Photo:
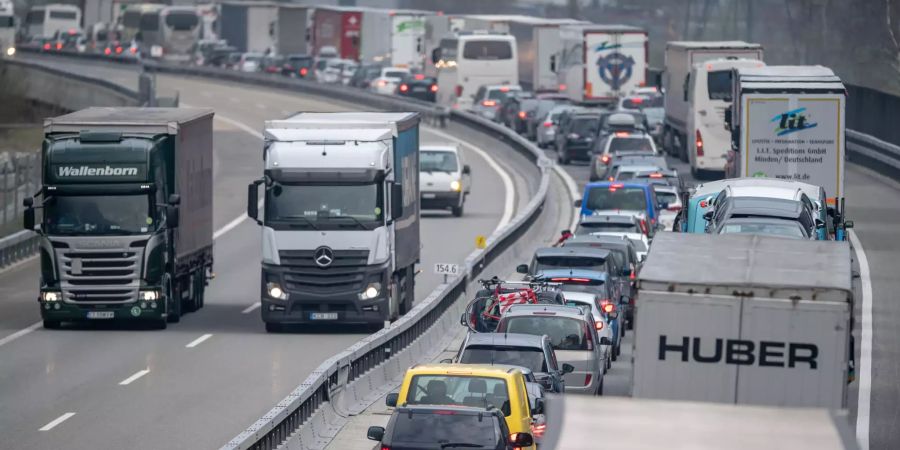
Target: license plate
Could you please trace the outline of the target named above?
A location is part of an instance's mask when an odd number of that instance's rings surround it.
[[[432,199],[436,198],[436,194],[434,193],[423,193],[422,196],[422,198],[427,199]]]
[[[114,311],[90,311],[86,313],[88,319],[114,319]]]
[[[338,313],[334,312],[328,313],[310,313],[310,320],[338,320]]]
[[[414,92],[425,92],[426,90],[426,88],[424,87],[415,87],[411,90]]]

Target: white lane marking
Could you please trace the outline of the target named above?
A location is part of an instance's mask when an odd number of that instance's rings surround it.
[[[40,428],[39,431],[48,431],[52,429],[66,420],[70,418],[76,414],[75,412],[67,412]]]
[[[859,263],[862,294],[861,319],[861,331],[860,354],[858,372],[859,383],[857,409],[856,434],[861,450],[869,450],[870,411],[871,405],[872,356],[873,326],[872,287],[869,264],[867,257],[860,241],[854,230],[850,229],[849,236]]]
[[[213,336],[212,334],[205,334],[191,342],[184,347],[188,348],[193,348],[204,342]]]
[[[149,373],[151,371],[148,369],[144,369],[137,372],[119,383],[119,385],[125,386],[130,384],[140,378]]]
[[[570,204],[574,204],[574,201],[579,198],[579,192],[576,181],[562,168],[558,165],[554,163],[553,169],[558,176],[562,179],[566,186],[571,198]],[[569,229],[574,232],[579,222],[580,217],[579,208],[573,206],[572,221]]]
[[[514,190],[512,179],[509,175],[489,154],[469,143],[453,136],[443,131],[427,127],[427,131],[443,138],[451,140],[460,144],[482,157],[488,164],[500,177],[504,186],[505,196],[503,213],[496,229],[500,229],[509,223],[513,216],[515,207]]]
[[[253,304],[252,304],[246,308],[242,311],[242,314],[248,314],[252,312],[261,307],[261,302],[257,302]]]
[[[2,346],[34,331],[42,326],[44,322],[40,321],[25,328],[0,339],[0,346]]]

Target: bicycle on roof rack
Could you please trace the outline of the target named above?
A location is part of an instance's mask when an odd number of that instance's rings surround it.
[[[517,281],[502,280],[495,276],[489,279],[478,280],[482,287],[477,291],[475,296],[467,305],[460,319],[460,323],[475,332],[495,332],[502,316],[513,306],[519,304],[564,304],[564,298],[558,284],[548,280],[537,278],[529,280]]]

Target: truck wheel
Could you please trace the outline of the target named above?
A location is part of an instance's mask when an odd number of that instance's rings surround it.
[[[461,206],[452,206],[451,211],[454,217],[461,217],[463,214],[463,205],[459,205]]]
[[[49,320],[45,319],[44,321],[43,319],[43,327],[46,329],[57,329],[61,328],[61,321],[57,320]]]
[[[167,279],[166,285],[167,303],[167,321],[170,323],[179,323],[182,313],[182,304],[179,293],[175,288],[170,279]]]
[[[190,275],[185,283],[177,283],[182,286],[178,289],[179,295],[181,299],[183,313],[193,312],[198,309],[196,299],[196,276]],[[190,296],[186,299],[182,296],[185,291]]]
[[[278,333],[282,331],[282,329],[281,324],[275,323],[271,323],[267,322],[266,324],[265,322],[265,328],[267,333]]]
[[[392,278],[392,287],[389,299],[389,305],[388,309],[387,320],[392,322],[399,318],[400,304],[403,300],[402,293],[402,281],[399,276],[395,275]]]
[[[412,309],[415,297],[415,278],[414,280],[415,273],[413,268],[408,268],[403,279],[404,288],[403,291],[403,301],[400,307],[400,314],[404,315]]]

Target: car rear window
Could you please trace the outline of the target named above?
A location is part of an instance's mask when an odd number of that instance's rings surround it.
[[[393,432],[391,439],[394,445],[413,448],[412,444],[418,444],[420,448],[448,448],[453,447],[496,448],[499,442],[500,434],[500,427],[497,419],[488,414],[461,414],[451,410],[431,410],[427,411],[411,411],[407,413],[398,413],[392,428]]]
[[[404,78],[409,75],[407,72],[399,71],[386,71],[384,75],[385,78],[400,78],[400,79]]]
[[[669,204],[673,204],[677,202],[678,196],[674,193],[657,191],[656,193],[657,197],[660,202],[664,202]]]
[[[581,279],[577,277],[572,277],[568,278],[552,278],[551,281],[555,283],[562,283],[562,291],[567,291],[587,293],[598,293],[604,296],[606,287],[604,285],[604,281],[596,279]]]
[[[642,137],[613,137],[608,148],[609,153],[614,153],[620,151],[640,151],[653,152],[654,150],[650,140]]]
[[[582,222],[578,227],[576,231],[576,235],[603,232],[632,232],[637,233],[641,232],[638,226],[631,222]]]
[[[606,271],[605,259],[598,257],[572,256],[544,256],[536,258],[534,274],[547,270],[551,270],[565,268],[572,268],[589,270]]]
[[[460,363],[467,364],[506,364],[520,366],[528,368],[535,372],[548,372],[546,361],[543,351],[539,348],[504,346],[489,346],[473,345],[466,348],[460,358]]]
[[[512,59],[512,47],[509,41],[505,41],[485,40],[481,41],[473,40],[465,43],[463,51],[463,59],[476,60],[505,60]]]
[[[594,136],[598,134],[600,125],[600,119],[590,117],[588,118],[576,118],[572,123],[571,132],[583,136]]]
[[[710,100],[723,100],[729,102],[731,101],[732,91],[732,70],[723,70],[721,71],[716,71],[708,72],[707,77],[707,85],[709,97]]]
[[[617,188],[613,186],[601,186],[590,189],[586,203],[587,210],[618,210],[645,211],[647,208],[647,199],[644,189],[637,187],[625,187]]]
[[[743,223],[726,223],[719,234],[757,234],[802,239],[806,238],[802,228],[799,223]]]
[[[507,382],[501,378],[484,377],[471,375],[417,375],[412,378],[407,396],[407,404],[414,404],[471,406],[485,408],[492,406],[501,409],[507,417],[510,413]]]
[[[550,339],[552,347],[557,350],[589,350],[589,341],[583,321],[574,318],[555,316],[517,316],[511,317],[507,316],[502,320],[498,331],[502,332],[538,335],[547,335]]]

